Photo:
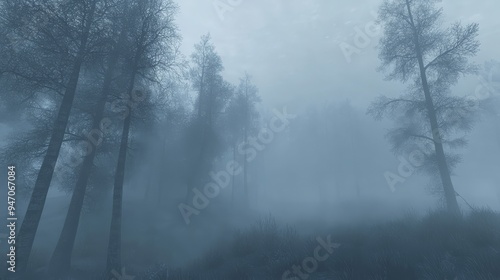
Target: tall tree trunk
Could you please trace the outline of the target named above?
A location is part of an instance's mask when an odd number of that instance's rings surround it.
[[[83,32],[79,47],[72,69],[70,76],[58,113],[46,153],[38,174],[28,207],[18,234],[17,254],[17,271],[16,276],[22,278],[28,264],[30,254],[43,210],[49,188],[66,130],[77,87],[81,69],[85,55],[96,6],[96,1],[94,1],[89,12]]]
[[[248,165],[247,160],[247,153],[245,153],[243,161],[243,172],[244,196],[244,204],[247,209],[250,207],[249,191],[248,186],[247,169]],[[248,142],[248,138],[247,127],[245,127],[244,132],[244,137],[246,142]]]
[[[202,115],[202,102],[204,89],[205,69],[204,64],[205,66],[205,62],[203,62],[203,66],[201,70],[200,87],[200,89],[198,99],[198,114],[197,116],[199,120],[201,119]]]
[[[113,277],[113,271],[121,271],[121,234],[122,206],[123,188],[128,144],[128,140],[133,111],[132,107],[127,105],[128,109],[128,114],[125,118],[122,133],[119,152],[118,161],[115,174],[113,194],[112,214],[110,226],[110,231],[107,255],[107,272],[112,279]],[[138,67],[142,49],[137,47],[133,61],[132,69],[128,87],[127,90],[127,96],[131,97],[135,85],[135,81],[138,71]],[[141,40],[145,37],[141,36]]]
[[[198,109],[196,122],[200,131],[200,135],[199,139],[200,143],[199,148],[199,152],[193,164],[191,175],[187,181],[187,188],[186,192],[185,203],[189,204],[189,200],[191,196],[191,192],[196,186],[198,182],[201,175],[202,165],[202,161],[205,153],[205,149],[206,133],[205,124],[203,120],[203,102],[206,97],[204,93],[205,85],[205,62],[203,62],[203,66],[201,70],[200,89],[198,95]]]
[[[119,152],[118,161],[115,174],[113,194],[112,216],[111,218],[110,231],[107,255],[107,271],[112,279],[113,277],[113,270],[121,271],[121,231],[122,207],[123,187],[126,163],[126,159],[128,144],[128,140],[133,108],[129,107],[129,114],[125,117],[122,133]],[[134,65],[134,70],[129,87],[127,91],[127,96],[131,96],[133,90],[136,73],[136,68]]]
[[[187,187],[187,191],[185,199],[185,202],[189,204],[189,200],[191,196],[191,193],[196,186],[200,181],[201,176],[203,167],[203,161],[205,156],[206,144],[206,137],[204,137],[205,133],[204,124],[202,124],[201,132],[202,136],[200,138],[200,147],[199,152],[194,162],[193,172],[192,172],[190,177],[188,178]]]
[[[199,142],[200,140],[199,150],[198,154],[195,160],[192,175],[188,180],[186,197],[184,202],[189,203],[189,199],[191,196],[191,192],[201,180],[205,169],[205,162],[207,159],[207,151],[208,141],[210,141],[211,123],[211,114],[212,114],[210,97],[211,95],[203,97],[208,98],[208,105],[206,110],[201,110],[198,116],[197,125],[199,125],[200,133]],[[201,92],[199,97],[200,101],[202,96]],[[200,102],[199,106],[202,106],[202,103]],[[205,116],[202,114],[205,113]]]
[[[244,137],[245,143],[248,143],[248,137],[249,121],[250,123],[249,116],[249,109],[250,103],[248,95],[248,80],[246,80],[245,85],[245,97],[246,103],[244,115],[245,121],[244,133]],[[243,181],[244,179],[244,186],[245,206],[248,210],[250,207],[250,202],[248,184],[247,169],[248,165],[247,158],[247,153],[245,153],[244,158],[243,168],[244,176]]]
[[[156,205],[156,209],[160,209],[164,194],[165,194],[165,190],[167,183],[168,175],[164,175],[166,174],[160,170],[160,182],[158,185],[158,195]],[[167,150],[166,146],[167,140],[167,136],[168,130],[166,130],[165,134],[162,139],[161,143],[162,143],[161,161],[160,168],[166,168],[167,164]]]
[[[448,211],[453,214],[460,214],[460,210],[456,198],[456,192],[453,186],[449,169],[446,159],[442,142],[442,138],[440,133],[435,110],[427,78],[425,66],[423,60],[422,50],[421,49],[417,30],[414,23],[409,1],[410,0],[406,0],[406,4],[413,30],[416,51],[420,72],[420,76],[425,97],[426,105],[427,110],[431,127],[433,140],[436,153],[437,161],[446,201]]]
[[[232,181],[231,194],[231,199],[232,207],[234,207],[235,191],[235,174],[236,173],[232,172],[232,178],[231,183]],[[233,146],[233,161],[236,162],[236,141]]]
[[[71,263],[71,257],[75,239],[79,224],[80,216],[89,177],[93,166],[93,162],[99,147],[92,145],[92,150],[84,159],[71,199],[68,211],[62,231],[55,249],[52,255],[49,265],[49,275],[57,279],[67,279]],[[118,41],[111,55],[105,75],[101,96],[94,114],[92,129],[100,131],[100,124],[103,118],[107,97],[110,92],[115,69],[120,55],[120,49],[123,45],[127,33],[126,28],[121,33]]]

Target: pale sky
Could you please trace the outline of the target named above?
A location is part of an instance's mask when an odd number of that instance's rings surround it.
[[[210,32],[217,49],[223,60],[225,67],[224,75],[230,81],[236,83],[244,71],[248,71],[254,78],[264,102],[268,106],[294,105],[299,104],[350,99],[353,103],[366,107],[376,95],[398,93],[403,87],[397,82],[385,82],[381,73],[375,72],[379,63],[376,47],[379,36],[368,36],[369,41],[360,48],[361,53],[352,55],[349,63],[339,46],[342,42],[355,46],[354,41],[357,30],[363,30],[370,27],[374,19],[374,14],[382,0],[349,1],[331,0],[251,0],[227,0],[215,1],[183,0],[178,2],[180,9],[177,22],[183,37],[183,52],[188,56],[202,34]],[[498,14],[500,6],[499,0],[464,1],[446,0],[441,3],[447,20],[467,22],[475,21],[480,24],[481,51],[475,60],[482,65],[485,60],[495,59],[499,61],[498,44],[500,21]],[[459,88],[460,92],[473,91],[477,83],[475,78],[464,79]],[[221,19],[215,7],[215,3],[234,4]]]
[[[359,48],[360,53],[352,55],[349,63],[340,47],[341,42],[355,46],[356,30],[369,30],[382,0],[354,0],[350,1],[332,0],[225,0],[221,3],[241,3],[225,13],[222,20],[213,5],[218,1],[182,0],[177,22],[183,37],[183,52],[187,55],[191,54],[194,45],[204,33],[210,32],[217,49],[222,58],[225,68],[224,77],[235,84],[244,71],[249,71],[260,90],[264,108],[271,109],[286,106],[298,111],[311,104],[320,106],[328,102],[340,102],[348,99],[362,111],[379,95],[397,96],[403,91],[406,87],[397,81],[384,81],[382,73],[376,72],[379,65],[377,46],[379,36],[368,36],[369,41]],[[494,170],[498,169],[498,163],[483,164],[491,148],[485,148],[484,143],[495,143],[495,137],[485,140],[485,131],[495,136],[499,128],[486,128],[481,123],[477,125],[479,133],[472,133],[470,147],[463,152],[464,163],[459,166],[456,173],[462,175],[455,186],[474,203],[496,205],[497,199],[491,196],[492,191],[477,191],[495,187],[498,178]],[[486,60],[500,60],[498,48],[500,35],[500,2],[496,0],[443,0],[441,4],[444,10],[445,20],[450,23],[458,21],[463,23],[478,22],[480,27],[479,36],[481,47],[474,61],[482,66]],[[453,90],[456,95],[473,95],[480,83],[478,77],[470,76],[461,80]],[[383,130],[375,138],[383,139]]]

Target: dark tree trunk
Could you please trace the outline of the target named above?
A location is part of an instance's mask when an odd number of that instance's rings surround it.
[[[456,193],[453,186],[449,169],[446,159],[438,124],[435,109],[430,91],[421,49],[417,31],[413,21],[412,13],[410,7],[409,0],[406,0],[406,4],[411,22],[413,27],[415,45],[417,57],[419,65],[421,81],[425,97],[426,105],[427,110],[431,127],[433,140],[435,148],[439,172],[443,188],[448,211],[453,214],[460,214],[460,210],[456,198]]]
[[[196,186],[199,182],[201,174],[202,166],[202,161],[204,157],[205,153],[205,149],[206,133],[204,118],[203,113],[204,113],[203,106],[204,101],[206,97],[204,92],[205,86],[205,61],[203,64],[201,71],[200,85],[200,89],[198,95],[198,109],[196,122],[197,128],[200,132],[200,136],[198,140],[200,141],[199,150],[198,154],[194,160],[193,165],[192,171],[190,175],[187,179],[187,188],[186,192],[185,203],[189,204],[189,200],[191,196],[191,193]]]
[[[244,172],[243,176],[244,191],[245,206],[248,210],[250,206],[249,190],[248,187],[247,166],[248,167],[247,157],[247,153],[245,153],[243,161],[243,172]],[[245,120],[244,135],[245,143],[248,143],[248,137],[249,121],[250,123],[249,116],[249,108],[250,104],[248,94],[248,82],[244,85],[246,85],[245,92],[245,97],[246,103],[244,115]]]
[[[191,193],[196,186],[197,186],[201,179],[203,167],[203,162],[205,157],[206,143],[206,137],[204,137],[205,133],[204,130],[205,132],[204,124],[201,124],[202,128],[201,129],[201,134],[202,134],[199,140],[200,142],[200,147],[199,152],[194,162],[193,167],[193,171],[188,179],[187,187],[187,191],[185,199],[185,202],[189,204],[189,200],[191,196]]]
[[[93,166],[93,162],[97,152],[98,147],[92,144],[92,149],[90,153],[86,155],[84,160],[73,192],[68,211],[63,228],[54,252],[53,253],[49,265],[49,275],[57,279],[67,279],[70,269],[72,252],[77,232],[88,180]],[[92,129],[100,131],[100,124],[103,118],[107,97],[110,92],[115,68],[120,55],[120,49],[126,37],[126,29],[121,32],[118,42],[111,55],[105,75],[101,96],[94,114]]]
[[[88,39],[92,24],[96,6],[96,1],[94,1],[87,17],[80,44],[64,95],[58,113],[46,153],[36,180],[29,204],[18,234],[17,255],[17,271],[16,276],[22,279],[22,275],[26,269],[27,265],[42,213],[45,204],[46,198],[64,137],[75,95],[80,73],[81,67],[83,63],[87,47]]]
[[[232,178],[231,183],[232,181],[231,194],[231,202],[233,207],[234,207],[235,191],[235,174],[236,173],[232,172]],[[233,161],[237,162],[236,161],[236,143],[235,141],[233,148]]]
[[[247,169],[248,165],[247,160],[247,154],[245,153],[243,161],[243,172],[244,196],[244,204],[247,209],[250,207],[249,191],[248,186]],[[248,141],[248,137],[247,128],[245,127],[244,133],[245,141]]]
[[[186,195],[185,202],[188,203],[191,196],[191,193],[196,186],[200,183],[203,177],[203,173],[206,169],[206,165],[208,158],[207,156],[208,142],[213,139],[210,139],[212,130],[211,131],[212,123],[211,94],[212,90],[210,90],[210,95],[203,97],[207,99],[207,105],[204,111],[203,108],[199,113],[197,121],[198,128],[200,132],[199,143],[199,151],[197,156],[193,164],[193,171],[191,176],[188,180],[188,187]],[[203,104],[201,101],[202,94],[200,92],[199,98],[200,102],[199,106],[201,107]]]
[[[165,175],[165,172],[160,171],[161,176],[160,177],[160,181],[158,185],[158,195],[157,199],[156,206],[159,209],[161,206],[165,192],[165,190],[167,183],[167,176],[169,175]],[[160,168],[166,168],[167,166],[167,150],[166,145],[167,137],[166,133],[164,137],[163,137],[161,142],[162,144],[161,163]]]
[[[117,271],[121,271],[121,229],[123,188],[127,153],[129,138],[129,134],[133,111],[132,107],[128,106],[129,111],[124,121],[121,139],[117,166],[115,174],[113,194],[112,217],[111,217],[109,241],[107,255],[107,272],[112,279],[113,277],[113,270]],[[133,62],[132,71],[127,91],[127,96],[131,97],[135,84],[135,82],[140,55],[140,49],[138,49]]]
[[[126,162],[126,157],[128,145],[128,139],[131,121],[132,108],[130,108],[130,112],[125,119],[122,134],[119,152],[118,162],[115,175],[113,194],[112,219],[111,218],[110,232],[107,257],[107,270],[109,274],[114,270],[121,271],[121,231],[122,209],[123,186]]]

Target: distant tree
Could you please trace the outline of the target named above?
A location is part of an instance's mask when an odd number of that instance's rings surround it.
[[[252,82],[252,78],[248,74],[244,74],[246,75],[240,80],[240,84],[238,88],[238,92],[243,98],[243,139],[247,144],[249,140],[249,137],[257,132],[256,128],[256,122],[258,117],[258,113],[256,107],[257,102],[260,102],[260,98],[257,94],[259,90],[257,88]],[[250,207],[250,199],[248,181],[248,153],[245,153],[243,161],[243,183],[244,199],[245,207]]]
[[[485,113],[492,116],[500,116],[500,62],[493,60],[485,62],[484,66],[479,74],[480,84],[477,86],[474,97],[477,101],[481,110]]]
[[[225,135],[225,141],[227,142],[227,146],[232,148],[232,157],[234,161],[238,161],[237,152],[237,148],[240,141],[242,141],[243,135],[243,125],[244,119],[242,115],[245,106],[244,97],[236,93],[235,89],[231,98],[225,111],[225,118],[224,127],[226,128]],[[233,204],[235,199],[235,194],[236,180],[235,175],[233,172],[231,182],[231,200]]]
[[[257,103],[261,101],[258,95],[258,89],[255,84],[253,84],[251,76],[247,73],[240,79],[240,83],[237,90],[236,103],[237,101],[237,108],[241,109],[240,114],[242,115],[236,119],[241,119],[241,127],[242,139],[244,143],[248,143],[250,138],[257,133],[259,114],[256,107]],[[244,202],[245,207],[250,207],[250,201],[248,181],[248,153],[245,152],[243,156],[243,180]]]
[[[468,62],[468,58],[473,56],[478,52],[479,44],[476,38],[478,34],[478,24],[474,23],[466,26],[456,23],[447,28],[443,28],[442,9],[435,6],[436,0],[385,0],[379,11],[379,22],[383,25],[384,34],[380,42],[380,58],[382,62],[381,70],[388,70],[387,80],[412,81],[407,93],[398,98],[382,97],[372,104],[369,112],[378,119],[387,113],[393,113],[393,117],[398,119],[399,126],[390,133],[389,137],[393,144],[396,152],[408,151],[409,147],[417,141],[425,141],[431,144],[433,150],[428,159],[433,165],[430,169],[437,170],[440,178],[448,211],[456,214],[460,212],[451,178],[451,168],[457,163],[457,157],[445,156],[444,144],[451,148],[462,146],[466,143],[464,137],[456,137],[457,133],[470,130],[473,120],[471,116],[474,111],[467,99],[450,95],[450,87],[457,82],[460,76],[475,72],[477,68]]]
[[[479,75],[480,83],[477,87],[474,97],[478,102],[478,107],[486,118],[494,123],[497,127],[500,122],[500,62],[493,60],[485,62],[484,66]],[[496,129],[498,142],[497,142],[500,148],[500,129]]]
[[[158,209],[164,208],[168,201],[172,201],[185,194],[184,182],[187,174],[189,142],[184,141],[184,134],[186,127],[188,127],[191,114],[188,95],[190,86],[182,82],[186,81],[181,80],[176,83],[171,84],[160,89],[158,95],[167,96],[168,101],[166,107],[160,110],[161,114],[158,118],[154,132],[150,140],[144,138],[142,139],[148,141],[147,148],[143,156],[149,162],[148,175],[144,198],[151,210],[154,206]]]
[[[296,143],[295,160],[291,161],[299,163],[312,188],[317,188],[321,212],[327,214],[326,210],[330,197],[331,190],[334,189],[334,196],[338,202],[343,199],[342,194],[348,187],[354,193],[359,193],[358,184],[359,177],[357,173],[363,168],[363,161],[360,157],[365,150],[362,137],[360,123],[356,109],[347,101],[339,104],[329,104],[311,107],[297,120],[292,123],[293,138]],[[313,166],[315,168],[307,168]]]
[[[191,57],[191,67],[189,73],[192,86],[197,94],[195,109],[188,133],[188,137],[191,145],[191,175],[188,176],[187,185],[186,202],[190,198],[192,190],[198,185],[202,183],[206,176],[214,158],[218,141],[215,129],[217,119],[224,107],[230,92],[230,85],[224,81],[221,74],[223,69],[222,60],[215,50],[215,46],[212,42],[209,34],[202,36],[199,43],[195,45],[195,50]]]

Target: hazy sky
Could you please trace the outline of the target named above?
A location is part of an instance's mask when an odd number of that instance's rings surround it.
[[[313,100],[318,103],[327,100],[343,100],[348,98],[356,104],[366,107],[377,94],[396,94],[401,87],[399,83],[384,82],[382,74],[375,71],[379,63],[376,47],[379,36],[369,37],[369,42],[360,48],[361,53],[352,55],[349,63],[339,46],[343,42],[353,46],[357,28],[362,31],[373,23],[375,13],[382,0],[349,1],[331,0],[275,0],[271,1],[257,0],[229,0],[213,1],[183,0],[178,2],[181,10],[177,21],[183,36],[183,52],[189,55],[202,34],[210,32],[225,66],[225,77],[234,83],[245,70],[251,73],[259,87],[265,104],[269,106],[303,104]],[[493,59],[500,60],[497,50],[500,21],[497,11],[500,7],[498,0],[465,1],[447,0],[442,2],[446,19],[452,21],[460,20],[465,23],[474,21],[480,24],[481,53],[476,57],[477,62],[482,64],[485,60]],[[462,81],[459,88],[460,94],[473,90],[477,84],[475,78]],[[214,3],[236,4],[220,18]]]
[[[177,22],[183,37],[182,51],[187,57],[192,53],[194,44],[198,42],[202,35],[210,32],[225,67],[224,76],[235,84],[245,71],[253,75],[266,108],[287,106],[293,108],[307,103],[323,104],[327,101],[339,102],[348,99],[362,111],[380,94],[391,95],[399,94],[404,88],[399,82],[386,82],[376,69],[379,64],[376,47],[379,36],[367,36],[369,41],[359,48],[360,53],[346,58],[341,49],[340,44],[356,45],[355,41],[358,30],[371,30],[375,13],[382,0],[351,1],[329,0],[222,0],[218,1],[176,0],[180,7]],[[468,1],[446,0],[442,3],[447,21],[479,22],[481,50],[475,60],[480,64],[489,59],[500,60],[498,49],[500,31],[499,2],[495,0]],[[500,178],[497,171],[500,163],[488,153],[490,145],[497,145],[498,127],[489,128],[481,124],[478,129],[483,132],[471,135],[471,146],[464,151],[464,162],[457,173],[463,174],[458,187],[466,188],[479,180],[492,187]],[[462,95],[473,92],[480,82],[474,76],[463,80],[455,89],[456,93]],[[215,7],[216,3],[239,3],[220,16]],[[393,125],[385,125],[371,141],[383,141],[385,130]],[[6,127],[0,124],[0,145],[5,143]],[[478,163],[488,156],[494,162]],[[485,133],[490,133],[485,141]],[[470,189],[471,196],[475,189]],[[396,162],[389,167],[396,166]]]
[[[187,56],[192,52],[193,46],[203,34],[210,32],[225,67],[224,76],[235,84],[243,72],[247,71],[253,75],[263,100],[263,105],[268,108],[287,106],[292,108],[309,103],[321,105],[328,101],[338,102],[348,99],[362,111],[379,95],[398,95],[405,87],[398,82],[383,81],[383,74],[376,71],[379,64],[377,45],[379,36],[368,36],[369,42],[359,48],[360,53],[346,58],[340,47],[341,42],[355,46],[357,30],[369,30],[374,21],[377,9],[383,0],[355,0],[351,1],[329,0],[275,0],[271,1],[257,0],[233,0],[213,1],[183,0],[179,2],[180,12],[177,21],[183,37],[183,51]],[[498,149],[497,136],[498,127],[487,128],[481,123],[470,138],[471,144],[464,152],[464,161],[456,172],[461,175],[456,185],[457,189],[474,204],[497,205],[500,194],[497,189],[498,198],[492,196],[493,191],[477,191],[487,189],[494,189],[500,177],[496,175],[500,163],[488,154],[491,144]],[[496,0],[467,1],[447,0],[441,2],[444,11],[445,19],[448,23],[459,21],[464,23],[478,22],[480,26],[479,39],[481,43],[481,50],[474,60],[481,65],[487,60],[500,60],[498,49],[500,30],[500,2]],[[461,80],[453,92],[459,95],[471,95],[480,83],[477,77],[472,76]],[[219,16],[213,3],[241,3],[225,13],[223,19]],[[384,127],[379,134],[373,136],[383,140]],[[393,125],[386,123],[386,129]]]

